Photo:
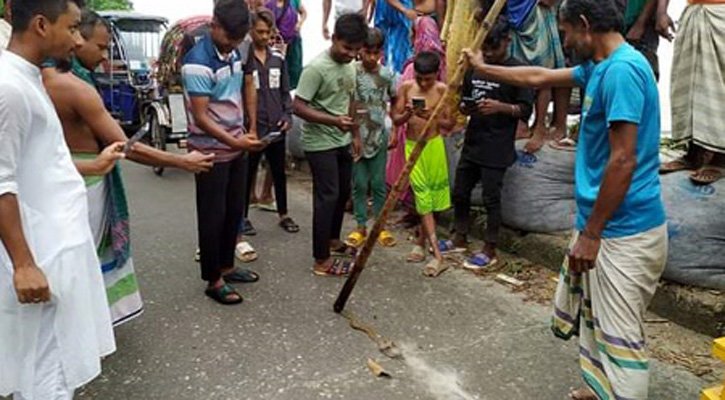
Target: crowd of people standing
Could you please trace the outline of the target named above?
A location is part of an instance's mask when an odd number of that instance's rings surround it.
[[[575,400],[648,397],[649,363],[644,347],[642,315],[654,293],[667,256],[667,229],[658,173],[692,169],[691,180],[706,185],[721,179],[723,145],[716,105],[725,100],[718,21],[725,19],[725,3],[720,0],[693,0],[686,9],[675,44],[673,91],[674,138],[688,145],[686,157],[659,165],[660,123],[657,47],[658,35],[672,40],[674,24],[667,14],[668,0],[510,0],[480,49],[466,48],[494,1],[392,0],[337,1],[333,33],[327,29],[332,2],[324,0],[324,34],[332,46],[303,67],[301,27],[308,13],[299,0],[216,0],[210,30],[183,57],[182,80],[189,118],[188,154],[166,153],[142,144],[128,145],[125,134],[104,107],[92,74],[107,59],[112,35],[108,24],[79,0],[5,0],[0,31],[0,95],[0,394],[22,399],[71,399],[75,390],[100,374],[100,359],[116,351],[112,327],[140,315],[143,307],[129,242],[129,213],[118,160],[183,169],[195,175],[200,270],[207,297],[227,306],[244,302],[233,284],[258,282],[258,273],[235,265],[235,259],[250,263],[259,256],[245,238],[255,233],[247,213],[256,192],[254,179],[263,156],[270,174],[265,191],[275,190],[274,207],[281,228],[293,235],[300,231],[287,206],[285,138],[295,115],[303,120],[302,143],[313,178],[312,272],[318,276],[345,276],[352,270],[358,247],[367,239],[369,220],[381,214],[389,182],[394,181],[420,141],[427,143],[411,174],[407,201],[417,214],[418,238],[406,260],[418,264],[433,256],[422,272],[432,278],[446,270],[445,252],[468,251],[467,269],[489,269],[498,262],[496,247],[500,230],[503,177],[516,160],[515,139],[529,135],[528,118],[533,114],[532,137],[524,151],[536,152],[550,139],[557,148],[576,150],[576,226],[555,299],[553,330],[560,338],[580,337],[580,363],[587,388],[569,394]],[[480,182],[488,217],[484,249],[468,250],[471,194]],[[465,135],[462,158],[450,183],[444,139],[461,130]],[[573,87],[582,89],[580,128],[576,137],[566,137],[566,119]],[[451,241],[437,239],[436,214],[455,208],[455,235]],[[345,208],[352,195],[357,228],[343,240]],[[470,65],[461,85],[451,79],[461,56]],[[389,248],[397,244],[393,232],[385,230],[377,240]],[[368,195],[373,195],[373,215],[368,214]],[[553,98],[554,116],[546,116]],[[269,207],[271,194],[260,196]]]

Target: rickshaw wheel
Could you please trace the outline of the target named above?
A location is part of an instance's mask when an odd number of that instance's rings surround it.
[[[166,139],[164,134],[163,129],[160,125],[159,119],[155,112],[151,111],[149,114],[149,125],[151,141],[151,145],[155,148],[161,151],[166,151]],[[164,172],[164,167],[153,167],[153,172],[158,176],[162,176]]]

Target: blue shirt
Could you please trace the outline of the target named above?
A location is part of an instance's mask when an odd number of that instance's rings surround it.
[[[577,206],[578,212],[576,224],[578,230],[583,230],[593,210],[610,156],[609,132],[612,122],[628,122],[638,125],[637,142],[637,164],[629,191],[603,232],[603,238],[617,238],[635,235],[663,225],[666,219],[662,201],[659,175],[660,109],[657,85],[651,68],[645,58],[629,44],[624,43],[608,58],[597,64],[590,61],[574,69],[574,79],[581,87],[586,87],[575,172]]]
[[[190,150],[196,150],[206,153],[215,153],[217,162],[227,162],[239,156],[241,152],[233,149],[215,138],[207,134],[196,125],[190,107],[190,97],[209,97],[208,115],[218,124],[224,127],[227,133],[234,137],[238,137],[244,134],[244,115],[242,95],[245,74],[252,74],[251,65],[244,63],[238,51],[233,51],[226,56],[222,56],[212,41],[210,34],[207,34],[186,54],[182,69],[182,81],[185,95],[187,99],[189,122],[189,134],[188,145]]]

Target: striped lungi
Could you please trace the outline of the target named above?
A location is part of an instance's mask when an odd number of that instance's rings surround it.
[[[725,153],[725,114],[723,107],[725,100],[725,3],[719,4],[692,4],[687,6],[680,21],[680,25],[675,42],[672,73],[671,92],[673,132],[673,139],[681,143],[693,143],[713,152]]]
[[[535,66],[554,69],[566,67],[566,62],[558,29],[558,22],[556,12],[553,8],[537,5],[519,29],[514,30],[511,38],[510,51],[511,57]]]
[[[668,244],[666,224],[635,236],[612,239],[603,239],[595,268],[583,274],[576,274],[569,270],[567,257],[563,265],[555,300],[555,307],[552,327],[556,336],[567,340],[577,334],[580,338],[579,360],[584,380],[600,400],[644,400],[648,399],[649,371],[650,365],[645,350],[645,339],[643,325],[643,315],[655,293],[666,263]],[[571,247],[575,244],[579,236],[576,232],[572,238]]]

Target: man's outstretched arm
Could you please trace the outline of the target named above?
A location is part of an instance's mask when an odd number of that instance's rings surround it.
[[[78,85],[75,89],[77,98],[73,102],[76,112],[90,128],[96,137],[106,146],[119,142],[127,142],[127,137],[119,125],[106,110],[102,100],[95,89],[82,82],[83,86]],[[213,156],[208,156],[197,153],[191,153],[182,155],[162,151],[141,143],[133,145],[133,149],[128,155],[128,159],[147,165],[152,166],[180,168],[192,172],[200,172],[208,170],[212,165]]]
[[[510,84],[515,86],[536,88],[549,87],[575,87],[577,84],[574,78],[574,69],[570,68],[560,69],[550,69],[538,67],[523,66],[511,67],[491,65],[484,63],[481,51],[475,52],[469,49],[464,49],[464,56],[469,60],[471,67],[491,80]]]

